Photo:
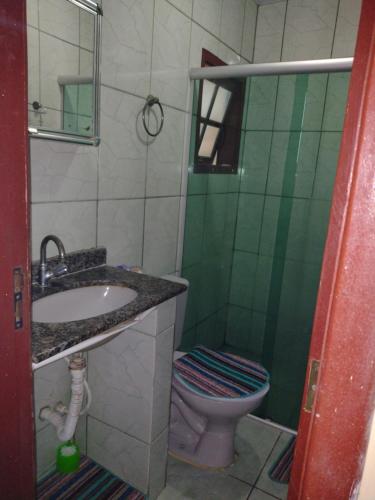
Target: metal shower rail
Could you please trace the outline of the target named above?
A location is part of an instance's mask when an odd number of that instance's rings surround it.
[[[244,78],[249,76],[272,75],[281,75],[303,73],[316,73],[339,72],[346,72],[352,70],[353,58],[335,58],[333,59],[307,60],[299,61],[282,62],[255,64],[232,65],[211,67],[195,68],[190,69],[189,75],[191,80],[213,79],[238,78]]]

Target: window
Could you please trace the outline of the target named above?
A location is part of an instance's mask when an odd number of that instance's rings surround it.
[[[200,82],[199,92],[194,163],[194,173],[236,173],[238,166],[245,84],[243,80],[236,79],[226,80],[204,80]],[[221,66],[226,64],[204,48],[202,54],[202,66]]]

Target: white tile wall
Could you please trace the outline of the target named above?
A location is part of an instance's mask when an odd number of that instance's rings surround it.
[[[178,231],[179,197],[173,197],[169,198],[151,198],[146,200],[145,227],[143,257],[143,265],[146,272],[155,275],[161,275],[174,272],[176,265],[177,239]]]
[[[143,229],[144,211],[144,202],[142,199],[108,200],[99,201],[98,210],[98,245],[107,247],[107,262],[113,265],[124,264],[136,266],[142,266],[142,260]]]
[[[235,9],[229,0],[196,0],[193,7],[193,0],[104,0],[103,5],[101,117],[101,143],[98,149],[31,139],[31,167],[33,214],[32,236],[33,256],[37,257],[41,238],[48,232],[55,232],[62,238],[67,251],[98,244],[107,246],[109,263],[125,262],[142,265],[150,272],[156,274],[177,271],[176,250],[178,233],[186,115],[189,66],[200,66],[202,47],[211,50],[228,63],[240,63],[244,57],[251,61],[257,10],[254,0],[235,0]],[[69,8],[60,15],[53,14],[56,1],[42,15],[42,24],[53,16],[58,39],[42,35],[41,50],[44,62],[42,66],[43,78],[56,79],[56,72],[75,73],[79,58],[81,74],[86,72],[92,53],[72,46],[71,57],[64,69],[55,67],[56,58],[45,60],[51,49],[58,54],[65,38],[78,36],[81,47],[89,47],[91,31],[84,14],[69,24]],[[165,124],[162,134],[154,140],[146,136],[140,119],[145,97],[151,92],[159,97],[165,109]],[[43,125],[57,125],[60,120],[57,86],[44,103],[49,113],[42,115]],[[39,25],[34,1],[34,9],[30,3],[28,13],[28,24]],[[150,128],[155,126],[155,115],[150,114]]]
[[[104,345],[89,352],[89,382],[92,387],[93,399],[89,414],[93,417],[125,433],[146,443],[151,443],[163,429],[167,427],[169,416],[169,402],[174,325],[168,329],[156,336],[145,335],[131,329]]]
[[[131,328],[108,343],[89,352],[88,358],[89,372],[88,380],[92,390],[92,404],[89,410],[88,441],[88,454],[95,460],[147,494],[150,499],[156,498],[164,485],[166,462],[171,383],[175,309],[175,298],[160,305],[137,326],[138,330]]]
[[[339,57],[347,57],[353,54],[354,52],[357,31],[359,20],[361,5],[361,0],[340,0],[340,4],[338,13],[336,29],[332,56],[336,58]]]
[[[168,327],[172,325],[174,321],[176,308],[176,299],[173,298],[167,301],[160,305],[153,311],[147,315],[145,319],[141,322],[136,325],[134,329],[142,333],[154,336],[168,329]]]
[[[154,362],[155,338],[150,336],[140,334],[129,328],[125,333],[115,338],[110,342],[89,352],[89,383],[93,388],[93,400],[90,410],[90,415],[125,433],[145,442],[150,442],[150,431],[152,412],[152,404],[153,394],[152,379],[155,367]]]
[[[221,13],[222,9],[223,0],[195,0],[193,6],[193,19],[198,23],[205,29],[214,35],[219,36],[220,30]]]
[[[39,259],[39,253],[40,243],[43,237],[48,234],[55,234],[61,238],[67,251],[72,251],[95,246],[96,242],[96,202],[90,201],[82,201],[78,202],[54,203],[36,203],[32,204],[32,233],[33,237],[32,246],[32,259]],[[47,249],[47,256],[56,255],[57,251],[53,244],[50,244]]]
[[[150,455],[150,460],[149,495],[149,499],[152,500],[156,499],[165,486],[166,474],[166,470],[163,464],[167,461],[168,443],[168,428],[162,433],[160,435],[151,446]]]
[[[93,66],[93,53],[90,51],[84,49],[80,49],[79,52],[79,71],[80,75],[85,76],[92,76]]]
[[[168,427],[169,419],[171,382],[174,333],[174,324],[168,329],[156,337],[155,358],[155,369],[153,381],[153,407],[151,431],[151,439],[153,440]]]
[[[39,33],[37,29],[30,26],[27,27],[28,47],[28,90],[29,88],[28,97],[28,102],[40,101],[39,88]]]
[[[251,62],[253,61],[253,57],[255,38],[255,34],[257,19],[257,15],[258,9],[256,5],[253,0],[246,0],[245,8],[244,21],[242,41],[241,50],[241,55]]]
[[[40,35],[40,72],[41,96],[43,96],[42,105],[57,110],[61,109],[61,94],[57,79],[59,75],[64,74],[71,75],[78,74],[79,68],[79,50],[78,46],[74,46],[66,43],[62,40],[41,32]]]
[[[61,114],[60,110],[58,110],[51,108],[47,106],[43,106],[43,109],[44,113],[40,115],[40,125],[41,127],[45,127],[49,129],[61,129]]]
[[[39,413],[42,408],[46,406],[54,406],[57,402],[61,401],[67,404],[70,397],[70,386],[71,380],[68,367],[65,360],[61,359],[34,372],[34,395],[35,421],[35,426],[37,432],[49,425],[48,423],[39,419]]]
[[[190,41],[191,20],[175,8],[165,0],[155,0],[155,7],[153,43],[151,85],[151,91],[153,95],[157,95],[163,103],[185,110],[188,84],[188,68]]]
[[[210,51],[219,56],[219,52],[223,51],[223,49],[220,51],[220,47],[223,45],[218,38],[214,36],[199,25],[193,22],[192,27],[191,39],[190,58],[190,67],[200,67],[202,58],[202,47]]]
[[[183,157],[184,137],[185,113],[171,108],[165,108],[165,125],[161,134],[150,143],[148,151],[146,192],[146,197],[165,196],[179,196],[181,187],[181,177]],[[157,125],[150,115],[150,129],[155,130]]]
[[[335,26],[338,8],[339,0],[288,0],[282,55],[282,60],[286,61],[293,60],[331,58]]]
[[[59,0],[39,0],[39,26],[42,31],[53,34],[56,37],[74,44],[79,45],[79,10],[76,6],[69,2],[62,2]]]
[[[220,27],[220,32],[219,36],[221,40],[232,48],[238,53],[241,53],[245,7],[245,0],[222,0],[222,7]]]
[[[89,50],[92,50],[94,42],[94,16],[84,10],[80,9],[79,14],[79,45]]]
[[[37,475],[38,479],[42,477],[50,471],[54,466],[56,459],[56,450],[60,443],[57,437],[55,428],[49,424],[48,426],[37,432],[36,439],[36,449],[37,471]]]
[[[102,86],[101,101],[101,136],[99,180],[99,199],[124,198],[144,198],[145,190],[147,147],[145,142],[146,137],[139,120],[139,115],[144,104],[143,100],[134,96]]]
[[[74,200],[96,200],[97,196],[98,171],[98,149],[87,146],[82,146],[70,143],[57,142],[44,140],[30,140],[30,147],[32,195],[32,202],[52,202]]]
[[[116,0],[104,0],[103,5],[104,12],[103,23],[102,52],[102,83],[122,90],[129,91],[144,96],[148,93],[150,81],[153,15],[154,2],[149,0],[124,0],[120,2]]]
[[[255,63],[279,61],[281,56],[282,42],[284,27],[286,7],[286,2],[282,2],[278,3],[266,5],[259,8],[257,21],[254,58]]]
[[[256,31],[254,62],[265,62],[312,59],[336,57],[353,57],[361,4],[361,0],[286,0],[276,3],[264,5],[258,8],[258,18]]]
[[[34,404],[36,436],[37,474],[38,479],[54,468],[56,456],[56,449],[61,443],[57,437],[56,430],[52,425],[39,419],[39,413],[42,408],[46,406],[55,406],[57,402],[61,401],[65,404],[68,404],[70,399],[70,389],[71,379],[68,367],[64,360],[60,360],[56,362],[41,368],[34,372]],[[86,416],[81,416],[78,422],[75,437],[82,453],[86,453]]]
[[[87,420],[88,424],[88,455],[103,466],[136,488],[144,492],[150,491],[147,497],[150,500],[155,500],[165,485],[165,464],[167,456],[167,430],[160,434],[158,438],[152,443],[151,447],[132,437],[89,416]]]
[[[89,416],[87,420],[88,432],[88,445],[87,452],[90,457],[115,474],[124,480],[130,482],[134,487],[143,491],[147,491],[148,478],[147,474],[149,454],[149,449],[148,445],[124,433]]]
[[[39,26],[38,11],[38,0],[29,0],[26,2],[27,14],[27,24],[33,26],[37,28]]]
[[[188,16],[191,17],[192,13],[193,4],[193,0],[168,0],[170,4],[174,5],[176,7]]]

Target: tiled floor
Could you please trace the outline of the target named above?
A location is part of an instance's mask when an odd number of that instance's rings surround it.
[[[238,427],[236,437],[236,449],[239,454],[239,458],[234,465],[221,472],[212,472],[196,468],[169,457],[167,477],[167,485],[157,500],[263,500],[286,499],[287,493],[287,486],[272,481],[268,476],[268,470],[278,457],[290,438],[290,434],[248,417],[244,417]]]

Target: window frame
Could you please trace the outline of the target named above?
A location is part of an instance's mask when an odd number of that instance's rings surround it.
[[[201,112],[204,80],[201,80],[199,86],[198,103],[195,136],[194,167],[194,173],[236,174],[238,172],[241,134],[241,128],[245,95],[245,80],[241,79],[234,80],[206,80],[216,84],[216,88],[208,109],[207,118],[201,117]],[[220,87],[221,87],[231,92],[230,104],[228,106],[222,122],[210,119],[210,114],[215,103],[215,99]],[[223,165],[214,163],[215,156],[220,153],[217,144],[223,137],[224,129],[232,134],[232,151],[231,164]],[[205,161],[198,155],[202,139],[207,126],[211,126],[220,129],[214,145],[211,156]],[[206,49],[202,49],[202,67],[215,66],[224,66],[227,64]],[[227,125],[230,119],[234,120],[234,125]],[[200,126],[203,125],[202,132]]]

